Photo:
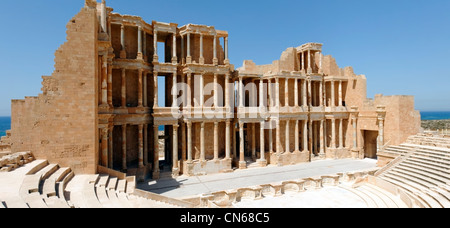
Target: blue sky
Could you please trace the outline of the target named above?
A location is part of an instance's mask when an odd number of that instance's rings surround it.
[[[148,23],[153,20],[177,23],[181,25],[190,23],[212,25],[221,30],[229,31],[230,61],[237,67],[241,66],[244,59],[252,59],[258,64],[267,64],[279,58],[282,52],[289,47],[295,47],[308,42],[319,42],[324,44],[323,51],[326,55],[330,54],[335,57],[340,67],[352,66],[357,74],[364,74],[368,79],[368,98],[380,93],[387,95],[414,95],[416,99],[416,108],[423,111],[450,111],[450,20],[450,0],[333,0],[301,1],[280,0],[276,1],[236,0],[219,1],[195,0],[190,1],[180,0],[148,1],[142,0],[110,0],[106,3],[120,13],[142,16]],[[0,10],[0,19],[3,23],[0,29],[0,116],[10,116],[10,99],[21,99],[25,96],[35,96],[40,93],[42,75],[51,75],[54,68],[54,53],[65,40],[65,24],[84,6],[84,0],[74,0],[66,1],[54,0],[28,1],[2,0]]]

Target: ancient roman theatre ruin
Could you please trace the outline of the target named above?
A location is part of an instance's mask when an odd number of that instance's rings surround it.
[[[275,196],[292,190],[301,192],[318,186],[337,185],[340,180],[353,181],[384,187],[388,186],[392,195],[401,194],[403,206],[416,207],[448,206],[434,197],[416,197],[401,186],[394,187],[400,180],[391,181],[385,180],[394,166],[412,158],[424,145],[417,144],[412,153],[404,143],[420,131],[420,113],[414,109],[414,96],[377,96],[373,99],[367,99],[367,80],[365,76],[355,74],[351,67],[339,68],[334,57],[322,54],[326,47],[319,43],[309,43],[286,49],[279,59],[268,65],[257,65],[250,59],[237,69],[230,61],[228,46],[229,33],[206,25],[147,22],[140,17],[116,13],[103,1],[85,0],[85,7],[67,23],[67,41],[55,52],[55,72],[50,76],[42,76],[42,93],[37,96],[12,101],[12,128],[2,140],[2,146],[13,155],[25,151],[30,152],[20,154],[16,165],[4,164],[4,171],[17,172],[23,169],[18,193],[9,195],[10,205],[23,206],[66,206],[79,207],[136,206],[130,201],[141,199],[154,202],[140,205],[193,207],[198,206],[231,206],[233,201],[250,196],[257,198],[269,193]],[[237,189],[235,193],[223,192],[184,201],[134,189],[135,182],[170,178],[224,174],[254,168],[283,167],[320,161],[348,159],[361,160],[366,158],[378,159],[376,171],[313,178],[251,188]],[[68,204],[63,192],[86,192],[90,187],[95,195],[73,194]],[[130,200],[122,204],[114,204],[112,199],[99,194],[111,191],[118,200]],[[438,178],[448,185],[449,171],[442,166],[443,175]],[[448,188],[438,185],[441,197],[448,200]],[[438,154],[448,156],[448,146],[444,146]],[[0,189],[1,206],[8,207]],[[433,198],[436,204],[426,203],[428,198]]]

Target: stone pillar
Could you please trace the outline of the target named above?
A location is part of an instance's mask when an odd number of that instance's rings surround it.
[[[219,86],[218,81],[218,74],[215,73],[214,76],[214,94],[213,98],[214,102],[214,107],[217,108],[219,107],[219,103],[218,84]]]
[[[108,79],[107,81],[108,75],[108,68],[107,55],[103,55],[102,58],[102,66],[101,85],[101,89],[102,93],[101,106],[103,107],[107,107],[108,105]]]
[[[264,103],[265,97],[264,84],[263,80],[260,80],[259,87],[259,102],[260,112],[264,112],[265,110],[264,111],[265,106]]]
[[[353,136],[353,151],[357,151],[357,146],[358,148],[357,141],[357,125],[358,111],[358,107],[351,107],[352,111],[352,118]]]
[[[217,37],[215,34],[213,44],[213,65],[217,66],[218,65],[217,50]]]
[[[298,85],[298,80],[296,79],[294,79],[294,105],[295,107],[299,107],[299,100]]]
[[[126,108],[127,107],[126,98],[126,69],[123,68],[122,71],[121,80],[122,78],[121,85],[121,106],[122,108]]]
[[[334,81],[330,81],[331,85],[331,107],[335,107],[335,83]]]
[[[230,139],[231,135],[231,124],[230,120],[227,120],[226,123],[226,127],[225,144],[225,153],[226,159],[230,159],[231,157],[231,149],[230,151],[231,143]]]
[[[265,127],[265,121],[261,121],[260,126],[260,157],[259,162],[261,166],[266,166],[267,164],[267,162],[265,158],[265,137],[264,133]]]
[[[231,106],[230,101],[231,100],[230,97],[230,93],[229,80],[230,76],[228,72],[225,76],[225,106],[227,109],[227,113],[228,112],[230,111],[228,110]]]
[[[107,24],[107,13],[106,4],[105,0],[102,0],[101,7],[101,24],[102,32],[104,33],[108,33]]]
[[[308,106],[307,97],[307,80],[305,79],[303,80],[302,81],[302,89],[303,105],[304,107]]]
[[[312,107],[312,99],[313,101],[312,92],[312,81],[310,80],[308,80],[308,102],[309,100],[308,106],[311,107]]]
[[[157,43],[158,37],[158,31],[156,30],[154,30],[154,49],[153,62],[157,62],[159,61],[158,52],[158,47]]]
[[[191,49],[190,38],[190,33],[187,33],[187,53],[186,62],[187,64],[191,64],[192,62],[191,52],[190,47]]]
[[[313,121],[311,120],[309,120],[309,128],[308,135],[309,141],[309,145],[308,145],[310,149],[310,151],[309,151],[311,155],[314,151],[313,150]]]
[[[331,120],[332,129],[331,132],[331,148],[336,149],[336,122],[335,124],[336,120],[334,117]]]
[[[159,167],[159,127],[158,125],[154,125],[154,155],[153,174],[153,179],[159,179],[160,170]]]
[[[205,122],[202,122],[201,125],[200,145],[200,160],[201,162],[205,162],[206,160],[205,142]]]
[[[139,168],[143,168],[144,166],[144,162],[143,164],[144,158],[144,149],[143,132],[143,126],[144,125],[140,124],[138,126],[139,131],[138,135],[139,141],[139,149],[138,162],[138,166]]]
[[[192,163],[193,159],[192,142],[193,141],[192,134],[192,122],[189,121],[187,124],[187,157],[187,161],[188,163]]]
[[[272,153],[274,152],[273,147],[273,122],[270,118],[269,123],[269,152]]]
[[[200,52],[199,63],[203,65],[204,63],[204,59],[203,52],[204,54],[203,43],[203,34],[200,34]]]
[[[224,62],[226,65],[230,64],[228,50],[229,52],[228,47],[228,37],[224,37],[224,50],[225,58]]]
[[[143,74],[143,103],[144,107],[148,107],[148,95],[147,76],[148,72],[146,71],[144,71]]]
[[[146,34],[145,30],[143,30],[143,51],[142,49],[144,60],[147,61],[147,32]]]
[[[143,134],[144,151],[143,160],[144,158],[144,166],[147,166],[148,164],[148,124],[146,124],[144,125]]]
[[[383,106],[377,106],[378,124],[379,129],[378,138],[379,142],[378,143],[378,150],[381,150],[384,146],[384,124],[386,113],[385,107]]]
[[[295,130],[294,134],[295,138],[295,147],[294,152],[299,152],[299,146],[300,148],[299,141],[299,120],[297,120],[299,119],[295,120]]]
[[[205,97],[204,92],[204,78],[203,74],[200,74],[200,107],[203,107],[204,105],[204,95]]]
[[[122,171],[126,172],[127,168],[127,125],[125,124],[123,125],[122,126]]]
[[[323,94],[323,81],[320,81],[319,86],[319,106],[322,107],[324,106],[323,97],[324,97]]]
[[[243,78],[241,77],[239,77],[239,107],[242,108],[244,107],[244,91]]]
[[[321,51],[319,54],[320,55],[319,58],[319,69],[318,73],[321,74],[325,73],[323,71],[322,63],[323,65],[323,55]]]
[[[158,72],[154,71],[153,75],[154,79],[154,108],[158,108],[159,104],[158,106]]]
[[[178,129],[179,125],[173,125],[173,142],[172,146],[173,150],[173,159],[172,176],[174,177],[178,177],[180,172],[179,165],[178,156],[179,158],[178,149]]]
[[[142,60],[143,58],[143,53],[142,49],[143,51],[142,42],[142,28],[140,25],[138,28],[138,48],[137,59]]]
[[[308,74],[312,74],[312,69],[311,56],[311,52],[312,51],[308,50],[308,68],[307,70]]]
[[[240,155],[239,168],[241,169],[245,169],[247,168],[245,160],[245,156],[244,139],[244,123],[239,123],[240,143]]]
[[[120,58],[122,59],[126,59],[127,57],[126,53],[125,40],[125,27],[122,23],[121,28],[121,47]]]
[[[182,161],[186,161],[187,159],[187,154],[186,131],[186,125],[187,124],[183,123],[181,125],[181,130],[182,146],[182,153],[181,158],[182,156]]]
[[[106,128],[101,128],[101,151],[102,149],[101,163],[103,167],[108,167],[108,128],[104,127]]]
[[[138,77],[138,107],[143,107],[143,71],[144,70],[140,69],[137,71],[139,72]]]
[[[112,95],[113,91],[112,84],[112,73],[113,69],[112,64],[112,60],[108,65],[107,83],[107,88],[108,86],[107,93],[107,102],[109,107],[113,107],[113,100]]]
[[[285,97],[285,107],[289,107],[290,106],[289,103],[289,90],[288,83],[289,85],[289,80],[287,77],[285,80],[285,89],[284,93]]]
[[[338,92],[339,96],[339,105],[338,105],[339,107],[343,106],[343,96],[342,85],[342,81],[339,81],[339,88],[338,86],[339,90]]]
[[[280,86],[279,79],[278,77],[274,80],[276,80],[276,84],[275,87],[276,85],[275,100],[277,110],[279,107],[280,109]]]
[[[324,120],[323,118],[320,122],[320,127],[319,131],[320,137],[320,150],[319,154],[320,158],[325,158],[325,152],[324,148],[325,150],[324,133]]]
[[[252,128],[252,160],[256,160],[256,123],[253,123],[251,124]]]
[[[219,131],[218,133],[219,129],[219,122],[214,122],[214,160],[217,161],[219,160]]]
[[[108,130],[109,130],[108,135],[108,144],[109,149],[108,154],[109,154],[108,159],[108,168],[113,169],[113,158],[114,150],[113,139],[113,135],[114,125],[111,125]]]
[[[276,126],[276,151],[279,156],[282,153],[281,149],[282,151],[281,138],[281,134],[280,121],[281,120],[277,119]]]
[[[285,152],[289,153],[290,151],[290,120],[287,120],[286,123],[286,130],[285,141],[286,145]]]
[[[183,66],[186,62],[185,55],[185,48],[184,39],[184,35],[181,35],[181,63]]]
[[[303,152],[305,152],[305,153],[309,151],[308,142],[308,123],[307,125],[308,120],[304,120],[303,123],[303,134],[302,132],[303,138]]]
[[[174,33],[173,36],[173,42],[172,40],[173,45],[172,43],[173,49],[172,57],[171,61],[172,59],[172,64],[176,65],[178,62],[177,54],[176,49],[177,51],[177,46],[176,33]]]
[[[340,149],[344,148],[344,143],[343,136],[344,138],[343,131],[343,119],[339,119],[339,147]]]
[[[301,69],[302,67],[301,72],[304,73],[305,73],[305,68],[306,70],[305,65],[305,59],[304,52],[301,52],[302,59],[301,66],[302,64]]]
[[[177,100],[178,96],[177,81],[177,72],[175,71],[173,72],[172,81],[173,79],[172,88],[172,108],[176,108],[178,107]]]
[[[192,87],[191,89],[192,82],[191,84],[192,80],[192,75],[193,74],[189,73],[187,75],[187,84],[188,90],[186,95],[187,97],[186,107],[190,112],[190,110],[192,106]]]
[[[272,83],[270,78],[268,81],[267,87],[268,89],[268,106],[269,108],[274,107],[273,94],[272,87]]]

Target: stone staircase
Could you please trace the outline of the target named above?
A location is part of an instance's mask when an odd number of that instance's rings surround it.
[[[37,160],[8,173],[2,173],[0,180],[2,184],[10,182],[9,189],[8,186],[0,187],[0,208],[175,208],[186,207],[187,203],[171,199],[160,198],[156,195],[142,193],[138,194],[134,194],[135,190],[135,183],[134,178],[128,178],[123,180],[107,175],[74,175],[73,171],[69,168],[60,167],[56,164],[51,164],[46,160]]]
[[[398,187],[408,193],[411,198],[420,203],[422,207],[437,208],[450,208],[450,149],[445,148],[406,143],[398,147],[390,147],[385,150],[394,153],[398,153],[398,155],[403,157],[401,161],[391,167],[378,175],[377,177]]]
[[[381,188],[371,184],[365,184],[355,188],[349,187],[342,185],[340,187],[348,191],[349,191],[358,196],[366,203],[368,208],[409,208],[400,198]]]

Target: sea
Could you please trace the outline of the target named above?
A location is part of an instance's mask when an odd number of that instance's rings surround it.
[[[444,112],[443,112],[442,112],[422,111],[421,114],[422,120],[450,120],[450,111]],[[7,130],[11,129],[11,117],[0,117],[0,137],[5,136]],[[160,126],[160,131],[164,130],[164,126]]]

